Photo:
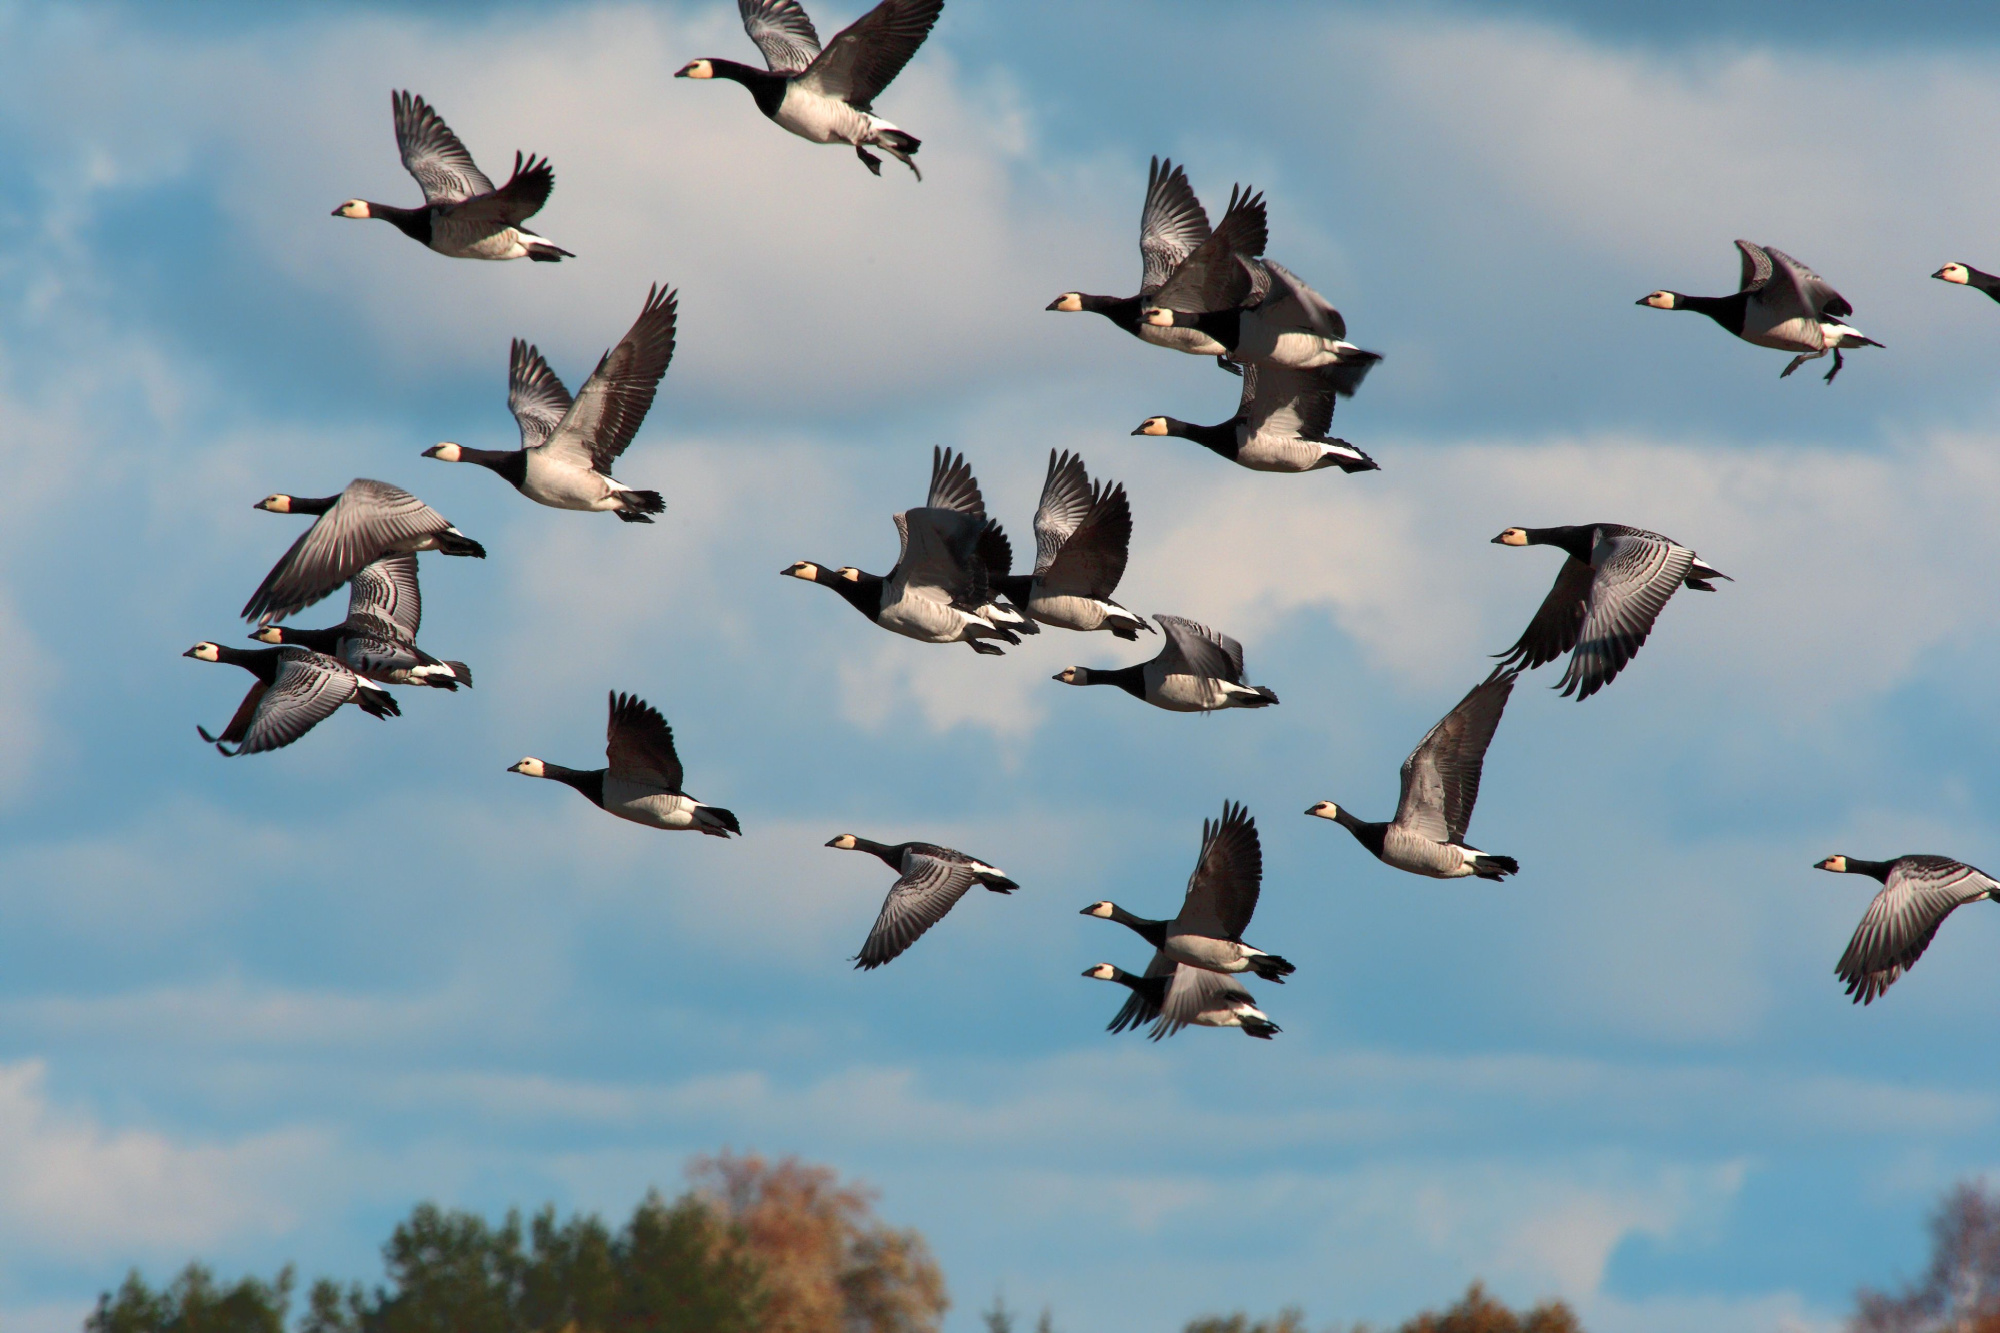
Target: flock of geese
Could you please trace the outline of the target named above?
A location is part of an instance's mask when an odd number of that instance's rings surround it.
[[[938,448],[922,505],[893,514],[900,550],[886,575],[800,560],[781,573],[828,588],[881,629],[992,656],[1045,628],[1160,641],[1156,656],[1117,667],[1070,666],[1053,679],[1074,686],[1111,685],[1156,708],[1180,713],[1276,707],[1277,693],[1247,680],[1243,646],[1229,635],[1177,614],[1139,615],[1113,599],[1128,560],[1133,514],[1123,484],[1091,477],[1076,454],[1052,451],[1036,512],[1032,569],[1014,573],[1012,548],[962,454]],[[1354,395],[1381,357],[1350,342],[1339,310],[1268,254],[1264,197],[1237,187],[1213,228],[1182,167],[1155,158],[1140,213],[1140,288],[1126,298],[1065,291],[1047,309],[1095,313],[1147,344],[1209,359],[1240,379],[1235,414],[1213,426],[1149,416],[1133,434],[1187,438],[1243,468],[1275,473],[1376,470],[1370,455],[1330,433],[1337,399]],[[186,656],[245,668],[254,680],[221,734],[198,733],[225,755],[255,754],[292,744],[347,703],[378,719],[401,714],[389,687],[471,688],[471,668],[420,648],[419,552],[483,559],[486,550],[407,489],[359,478],[333,496],[268,495],[258,509],[313,518],[242,607],[261,649],[200,642]],[[1486,754],[1519,676],[1568,655],[1558,689],[1582,701],[1608,686],[1632,661],[1676,590],[1712,591],[1727,576],[1674,539],[1639,527],[1602,522],[1503,530],[1495,544],[1553,547],[1563,555],[1552,588],[1501,663],[1429,730],[1404,762],[1394,818],[1374,823],[1327,799],[1304,812],[1339,824],[1385,865],[1427,877],[1502,880],[1520,865],[1466,841]],[[508,405],[519,426],[519,449],[491,450],[439,442],[422,456],[487,468],[537,504],[647,524],[666,509],[662,495],[621,483],[611,472],[644,420],[675,349],[677,293],[655,283],[630,328],[572,396],[535,346],[515,338],[509,356]],[[1141,975],[1102,962],[1084,973],[1130,991],[1109,1030],[1149,1028],[1155,1041],[1187,1026],[1232,1027],[1266,1040],[1279,1031],[1238,978],[1282,982],[1294,965],[1244,941],[1262,886],[1262,854],[1254,818],[1230,801],[1208,822],[1177,912],[1169,919],[1142,918],[1107,900],[1082,911],[1132,929],[1153,951]],[[812,143],[847,144],[879,176],[881,152],[916,170],[917,137],[874,114],[873,103],[929,36],[944,0],[884,0],[824,46],[798,0],[737,0],[765,68],[712,57],[688,62],[675,77],[736,81],[775,123]],[[517,154],[510,179],[497,189],[433,107],[409,92],[392,94],[392,115],[401,160],[424,193],[418,208],[348,200],[335,216],[382,220],[448,258],[558,262],[574,255],[524,225],[549,200],[555,175],[547,159]],[[1836,971],[1857,1003],[1871,1002],[1916,961],[1956,906],[2000,895],[2000,882],[1958,861],[1918,854],[1881,862],[1833,855],[1817,867],[1882,881]],[[1654,291],[1640,305],[1704,313],[1741,340],[1795,354],[1780,376],[1831,352],[1833,381],[1845,350],[1882,345],[1845,323],[1853,308],[1820,277],[1777,248],[1739,240],[1740,288],[1723,298]],[[565,783],[611,815],[658,829],[741,835],[736,815],[688,795],[670,724],[642,698],[611,692],[604,768],[574,769],[528,756],[508,771]],[[1006,895],[1019,886],[995,866],[953,848],[840,834],[826,846],[875,855],[897,875],[855,962],[868,970],[898,958],[976,885]],[[281,623],[346,586],[349,605],[341,623],[310,631]],[[1954,262],[1932,276],[2000,296],[2000,278]]]

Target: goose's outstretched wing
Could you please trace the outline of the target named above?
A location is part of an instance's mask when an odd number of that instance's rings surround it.
[[[1211,233],[1208,219],[1187,178],[1183,168],[1157,156],[1151,160],[1147,190],[1141,218],[1140,245],[1143,267],[1139,296],[1150,297],[1163,286],[1171,275]]]
[[[450,530],[450,523],[441,515],[406,490],[378,481],[356,478],[342,493],[334,505],[300,536],[270,572],[242,610],[244,620],[268,623],[280,620],[324,598],[386,552]]]
[[[1243,646],[1231,637],[1182,617],[1157,613],[1153,618],[1163,634],[1165,645],[1156,659],[1169,674],[1185,674],[1243,684]]]
[[[1220,939],[1240,940],[1254,913],[1261,887],[1261,847],[1254,820],[1242,805],[1226,801],[1221,819],[1204,822],[1202,847],[1196,867],[1189,880],[1182,908],[1169,929],[1170,934],[1187,933]]]
[[[683,782],[683,768],[675,748],[671,728],[659,711],[636,696],[614,692],[610,695],[606,750],[608,774],[647,783],[678,794]]]
[[[1233,309],[1249,301],[1262,272],[1257,260],[1264,252],[1268,241],[1265,203],[1261,193],[1233,187],[1229,207],[1211,234],[1181,263],[1153,297],[1153,303],[1162,308],[1195,313]]]
[[[1131,993],[1105,1029],[1114,1033],[1136,1029],[1141,1025],[1153,1022],[1158,1018],[1167,985],[1179,965],[1156,950],[1142,978],[1129,987]]]
[[[477,167],[465,146],[430,105],[421,97],[405,91],[392,92],[392,116],[402,163],[419,184],[428,205],[459,203],[495,190],[492,181]]]
[[[1584,621],[1594,576],[1592,565],[1567,556],[1553,585],[1520,638],[1511,648],[1500,654],[1501,666],[1532,670],[1569,652],[1575,647]]]
[[[1939,856],[1917,855],[1901,857],[1868,907],[1835,969],[1856,1003],[1869,1004],[1921,958],[1944,919],[1959,907],[1978,900],[2000,887],[1991,877],[1965,864]]]
[[[926,504],[927,508],[954,510],[983,519],[986,513],[980,488],[965,456],[934,445],[933,467]]]
[[[906,856],[904,873],[891,887],[875,923],[856,959],[858,969],[874,969],[896,958],[947,913],[978,879],[970,863],[942,859],[912,849]]]
[[[1036,572],[1047,590],[1056,593],[1107,599],[1117,588],[1127,565],[1132,526],[1129,502],[1121,482],[1106,487],[1101,481],[1092,488],[1091,507],[1083,520],[1069,535],[1046,569]]]
[[[523,449],[544,445],[573,404],[570,394],[535,346],[516,337],[510,346],[508,408],[517,421]]]
[[[1158,1019],[1149,1035],[1151,1040],[1158,1041],[1197,1021],[1202,1014],[1226,1007],[1233,1001],[1254,1003],[1252,995],[1233,976],[1175,963],[1175,968],[1159,1007]]]
[[[288,746],[355,697],[360,690],[356,676],[345,665],[323,654],[290,646],[281,652],[274,680],[257,701],[235,755],[252,754]]]
[[[738,0],[740,15],[747,33],[765,58],[768,68],[774,73],[793,74],[805,70],[822,51],[815,27],[798,0]]]
[[[417,558],[411,553],[380,558],[357,572],[349,583],[348,621],[370,618],[385,622],[401,638],[414,642],[421,624],[421,598],[417,573]]]
[[[1659,612],[1688,575],[1695,553],[1656,533],[1629,529],[1619,532],[1604,532],[1592,554],[1593,579],[1577,643],[1559,687],[1563,695],[1586,699],[1613,680],[1647,640]]]
[[[943,0],[883,0],[874,9],[837,34],[797,78],[803,86],[866,112],[872,109],[873,100],[892,82],[926,39],[942,8]]]
[[[1402,765],[1401,792],[1394,823],[1438,843],[1462,843],[1479,791],[1485,756],[1519,672],[1501,668],[1468,693],[1451,712],[1435,724]]]
[[[603,356],[543,446],[552,457],[605,474],[630,443],[651,406],[675,347],[677,293],[654,283],[638,318],[618,345]]]

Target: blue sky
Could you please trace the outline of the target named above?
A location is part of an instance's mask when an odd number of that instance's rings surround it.
[[[415,1201],[623,1210],[702,1150],[795,1152],[878,1183],[885,1215],[932,1238],[968,1329],[996,1289],[1074,1329],[1170,1329],[1203,1310],[1302,1303],[1315,1319],[1395,1320],[1481,1276],[1511,1300],[1563,1295],[1602,1333],[1831,1328],[1855,1287],[1915,1271],[1936,1191],[1993,1165],[2000,1078],[1984,1051],[2000,915],[1969,909],[1882,1003],[1855,1010],[1830,975],[1868,886],[1811,872],[1819,856],[1931,850],[1996,864],[1991,526],[2000,518],[2000,309],[1926,277],[1947,259],[2000,269],[1989,126],[2000,122],[1999,26],[1968,7],[1801,6],[1676,8],[1672,22],[1599,6],[952,5],[881,110],[924,138],[922,185],[777,132],[737,89],[672,82],[688,57],[750,54],[730,5],[172,10],[78,6],[0,10],[0,401],[12,469],[0,516],[0,1323],[56,1331],[133,1264],[375,1277],[378,1242]],[[965,449],[1020,551],[1049,449],[1073,448],[1132,493],[1136,542],[1120,600],[1236,633],[1280,709],[1193,719],[1048,681],[1060,666],[1134,660],[1109,637],[1047,633],[1001,660],[896,640],[778,570],[799,557],[884,569],[938,442]],[[1269,192],[1273,252],[1335,300],[1382,365],[1336,423],[1383,471],[1268,478],[1130,431],[1144,416],[1227,417],[1235,381],[1044,304],[1061,290],[1129,291],[1147,156],[1182,159],[1213,213],[1237,180]],[[426,646],[475,666],[477,691],[410,699],[395,723],[342,715],[281,754],[225,763],[193,736],[227,719],[245,681],[177,654],[240,631],[234,612],[298,527],[249,508],[270,490],[324,495],[358,474],[409,485],[490,548],[487,562],[426,561]],[[1665,530],[1738,579],[1713,597],[1678,597],[1627,675],[1581,707],[1527,681],[1498,732],[1472,837],[1525,867],[1501,887],[1400,877],[1302,809],[1321,797],[1385,816],[1402,755],[1516,635],[1554,576],[1551,553],[1489,546],[1501,526],[1600,520]],[[1076,910],[1099,896],[1164,914],[1224,798],[1246,800],[1265,834],[1267,885],[1252,937],[1300,965],[1290,985],[1253,988],[1285,1032],[1271,1045],[1196,1031],[1155,1047],[1102,1033],[1118,996],[1077,974],[1100,958],[1136,969],[1144,948]],[[681,350],[620,476],[669,497],[652,529],[534,508],[484,472],[419,459],[439,439],[503,447],[507,339],[534,339],[573,387],[659,279],[682,290]],[[343,198],[414,199],[393,152],[386,93],[406,86],[432,99],[491,172],[517,147],[550,155],[559,183],[537,225],[579,257],[558,267],[453,263],[327,212]],[[1649,290],[1728,291],[1737,235],[1781,246],[1826,274],[1875,338],[1831,388],[1699,320],[1634,307]],[[594,765],[611,688],[637,691],[672,719],[695,794],[741,814],[741,843],[649,833],[503,770],[522,755]],[[888,970],[849,967],[889,876],[820,844],[836,832],[942,840],[1007,867],[1024,891],[974,898]]]

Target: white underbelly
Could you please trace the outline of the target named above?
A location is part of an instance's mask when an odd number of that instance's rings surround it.
[[[1141,322],[1136,329],[1141,339],[1156,346],[1202,356],[1217,356],[1226,354],[1229,350],[1210,335],[1197,328],[1169,327],[1155,326]]]
[[[452,257],[493,260],[505,260],[525,257],[528,249],[518,233],[512,226],[493,231],[460,223],[447,217],[437,219],[433,225],[431,248]]]
[[[1053,627],[1082,632],[1094,631],[1103,627],[1117,609],[1100,600],[1079,595],[1039,595],[1030,597],[1027,611],[1035,620]]]
[[[1816,352],[1826,350],[1827,344],[1819,321],[1805,316],[1797,316],[1759,328],[1753,321],[1763,312],[1752,306],[1742,337],[1753,344],[1788,352]]]
[[[773,118],[780,126],[801,137],[817,143],[858,143],[867,137],[868,117],[846,104],[824,96],[806,92],[795,83],[790,85]]]
[[[1310,470],[1319,464],[1325,453],[1321,445],[1292,436],[1261,432],[1251,435],[1240,443],[1235,460],[1240,466],[1259,471],[1294,473]]]
[[[693,812],[697,803],[687,796],[662,792],[658,788],[614,778],[607,774],[604,783],[604,807],[608,812],[633,822],[660,829],[685,829],[694,827],[696,823]]]
[[[1169,935],[1161,951],[1177,962],[1214,971],[1234,973],[1248,970],[1249,949],[1237,942],[1192,935]]]
[[[973,617],[941,600],[918,596],[905,596],[885,606],[877,621],[883,628],[923,642],[948,643],[959,641]]]
[[[566,466],[536,451],[529,453],[521,492],[530,499],[548,506],[573,510],[600,511],[618,507],[612,498],[614,489],[605,477],[591,469]]]
[[[1144,677],[1147,688],[1147,701],[1159,707],[1173,711],[1211,711],[1228,706],[1231,687],[1228,683],[1208,677],[1179,673],[1157,673],[1149,663]]]

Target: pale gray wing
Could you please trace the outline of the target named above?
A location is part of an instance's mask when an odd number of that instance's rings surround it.
[[[820,53],[821,45],[814,25],[797,0],[738,0],[740,15],[747,33],[763,55],[771,72],[790,74],[805,70]]]
[[[934,446],[933,467],[926,504],[928,508],[955,510],[981,519],[986,515],[982,494],[967,459],[951,450]]]
[[[258,703],[236,754],[258,753],[289,745],[356,696],[359,687],[353,672],[337,660],[309,650],[289,646],[281,651],[275,678]]]
[[[1768,284],[1774,272],[1772,260],[1765,248],[1747,240],[1739,238],[1734,242],[1740,253],[1740,270],[1739,291],[1760,291]]]
[[[1695,554],[1658,534],[1629,530],[1604,534],[1592,553],[1593,578],[1577,644],[1560,684],[1561,692],[1584,700],[1613,680],[1647,640],[1659,612],[1683,582]]]
[[[1394,823],[1421,836],[1440,843],[1463,843],[1477,797],[1486,753],[1519,673],[1498,668],[1429,731],[1401,767],[1401,792]]]
[[[1899,857],[1882,888],[1869,905],[1835,970],[1848,992],[1858,1003],[1870,1003],[1919,960],[1945,918],[1958,907],[1980,899],[2000,885],[1982,872],[1955,860],[1929,855]]]
[[[680,792],[683,780],[683,767],[676,750],[671,729],[658,710],[635,696],[613,692],[610,697],[607,731],[607,771],[612,775],[658,786],[670,792]]]
[[[343,625],[338,658],[359,676],[369,680],[392,681],[399,675],[435,661],[404,638],[393,624],[377,616],[367,614],[351,615]]]
[[[1202,1014],[1227,1007],[1234,1001],[1254,1003],[1252,996],[1233,976],[1177,963],[1161,1002],[1158,1019],[1148,1037],[1157,1041],[1174,1034],[1197,1020]]]
[[[1322,336],[1342,341],[1347,336],[1344,320],[1338,311],[1312,288],[1276,261],[1265,259],[1261,263],[1272,279],[1271,293],[1259,308],[1266,318],[1309,330]]]
[[[1177,268],[1151,299],[1155,305],[1167,309],[1199,313],[1237,308],[1249,302],[1262,275],[1256,260],[1263,253],[1267,243],[1266,207],[1261,194],[1233,187],[1229,207],[1213,231]]]
[[[1576,645],[1585,617],[1595,573],[1588,563],[1567,556],[1557,578],[1523,634],[1511,648],[1500,654],[1502,667],[1536,668],[1572,650]]]
[[[1045,588],[1051,592],[1102,599],[1114,592],[1126,568],[1132,529],[1130,505],[1121,482],[1105,487],[1102,482],[1093,487],[1090,512],[1068,537],[1046,569],[1036,571]]]
[[[1135,1028],[1158,1019],[1166,988],[1179,965],[1156,950],[1143,976],[1141,985],[1132,987],[1128,998],[1107,1026],[1107,1031],[1115,1033]]]
[[[413,642],[419,631],[421,620],[421,600],[417,572],[417,557],[412,554],[401,554],[376,560],[356,573],[349,583],[348,619],[376,618],[386,622],[397,636]]]
[[[1777,271],[1789,284],[1804,313],[1816,318],[1827,316],[1838,318],[1852,314],[1852,306],[1812,269],[1776,248],[1765,247]]]
[[[604,355],[543,447],[551,456],[606,474],[634,437],[651,406],[675,347],[677,293],[654,284],[637,319],[615,348]]]
[[[896,77],[926,39],[942,8],[943,0],[883,0],[873,10],[839,33],[797,78],[800,84],[861,110],[871,110],[874,98]]]
[[[423,98],[404,91],[392,92],[392,116],[402,163],[418,182],[428,204],[457,203],[495,190],[492,181],[477,167],[464,145]]]
[[[1352,394],[1353,388],[1343,386],[1350,380],[1356,385],[1372,363],[1358,365],[1359,374],[1341,377],[1274,364],[1245,363],[1238,413],[1252,433],[1268,430],[1283,437],[1319,441],[1329,437],[1337,393]]]
[[[1059,454],[1052,448],[1048,469],[1033,524],[1036,541],[1035,575],[1041,576],[1061,552],[1065,543],[1089,515],[1095,498],[1091,483],[1080,457],[1065,451]]]
[[[447,530],[451,526],[442,516],[407,491],[380,481],[356,479],[345,489],[334,505],[305,532],[276,564],[242,611],[243,619],[265,623],[280,620],[324,598],[385,553]]]
[[[978,879],[970,865],[941,859],[914,851],[906,854],[904,874],[892,885],[875,923],[857,957],[858,968],[876,968],[896,958],[947,913]]]
[[[518,425],[523,449],[543,445],[562,421],[572,402],[570,394],[535,346],[517,338],[512,341],[510,351],[508,406]]]
[[[1187,178],[1183,168],[1156,156],[1150,164],[1147,190],[1141,218],[1140,248],[1143,266],[1139,296],[1151,296],[1159,290],[1176,270],[1210,234],[1209,221]]]
[[[984,520],[955,510],[919,507],[893,516],[903,545],[893,579],[906,588],[938,589],[954,600],[961,600],[975,581],[975,566],[984,571],[977,558],[978,543],[987,526]],[[983,577],[976,580],[983,587]]]
[[[1261,847],[1254,821],[1242,805],[1226,801],[1221,820],[1204,821],[1202,849],[1196,867],[1189,880],[1182,908],[1169,929],[1169,934],[1191,934],[1239,942],[1255,910],[1261,887]]]
[[[1157,659],[1169,673],[1187,674],[1242,684],[1243,656],[1241,644],[1232,638],[1190,620],[1172,615],[1156,614],[1153,618],[1163,634],[1165,646]]]

